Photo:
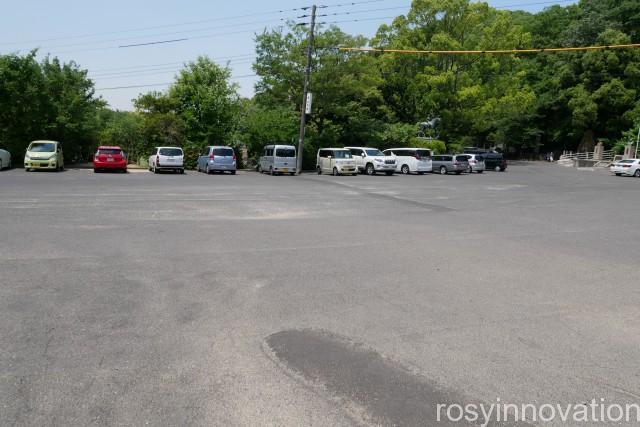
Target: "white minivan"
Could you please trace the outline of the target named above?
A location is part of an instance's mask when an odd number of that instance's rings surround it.
[[[184,174],[184,155],[183,150],[179,147],[156,147],[153,153],[149,158],[149,170],[155,173],[159,173],[161,171],[171,171]]]
[[[264,147],[262,155],[259,160],[258,165],[258,171],[262,173],[269,173],[270,175],[287,173],[291,175],[295,175],[297,168],[297,162],[296,149],[294,146],[286,145],[268,145]]]
[[[393,148],[391,149],[384,150],[384,155],[396,158],[396,171],[405,174],[416,173],[421,175],[428,172],[432,172],[432,154],[431,150],[422,148]]]
[[[357,175],[356,162],[349,150],[342,148],[325,148],[319,150],[317,156],[317,164],[316,168],[318,175],[325,173],[329,173],[335,176],[337,175],[346,174]]]

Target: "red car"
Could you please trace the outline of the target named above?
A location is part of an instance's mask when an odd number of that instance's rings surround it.
[[[93,160],[94,174],[102,170],[118,170],[126,173],[127,169],[127,160],[125,155],[121,148],[117,146],[99,146]]]

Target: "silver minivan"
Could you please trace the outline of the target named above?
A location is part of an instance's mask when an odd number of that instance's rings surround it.
[[[468,160],[466,155],[450,155],[434,155],[432,158],[432,171],[435,173],[446,174],[453,171],[455,174],[459,175],[468,170],[469,166]]]
[[[224,173],[226,170],[232,174],[236,174],[236,155],[232,147],[225,146],[207,146],[198,158],[197,167],[197,171],[209,174],[213,172],[219,172]]]
[[[258,165],[258,171],[262,173],[268,173],[271,175],[287,173],[291,175],[295,175],[297,168],[297,162],[296,149],[294,146],[286,145],[268,145],[264,147],[262,155],[259,160]]]

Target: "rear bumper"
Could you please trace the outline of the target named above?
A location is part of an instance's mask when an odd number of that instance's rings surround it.
[[[184,169],[184,165],[183,164],[177,165],[179,164],[171,165],[166,165],[156,164],[156,169],[159,170],[182,170]]]
[[[208,167],[210,171],[235,171],[236,169],[236,165],[235,163],[231,164],[221,164],[212,162],[208,162]]]
[[[94,160],[93,164],[93,168],[96,169],[126,169],[127,167],[127,163],[125,162],[95,162]]]
[[[629,176],[633,176],[634,172],[635,174],[635,169],[627,168],[611,168],[610,170],[612,174],[619,174]]]

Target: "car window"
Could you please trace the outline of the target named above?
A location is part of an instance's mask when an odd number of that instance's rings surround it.
[[[368,156],[384,156],[384,155],[380,150],[376,149],[367,149],[366,152]]]
[[[416,154],[422,158],[428,158],[432,156],[431,151],[426,149],[418,149],[420,150],[416,150]]]
[[[230,157],[234,155],[233,149],[229,148],[216,148],[214,149],[213,150],[213,154],[216,156],[225,156]]]
[[[346,158],[352,158],[352,155],[350,151],[346,150],[335,150],[334,152],[335,158],[343,159]]]
[[[362,150],[358,149],[349,149],[349,150],[352,154],[352,155],[356,156],[360,156],[362,154]]]
[[[456,156],[456,160],[459,161],[468,161],[469,158],[467,156],[463,155],[458,155],[460,156]]]
[[[183,155],[183,151],[181,149],[177,148],[162,148],[158,151],[160,155],[169,156],[181,156]]]
[[[291,148],[277,148],[275,152],[275,156],[278,157],[294,157],[296,156],[295,149]]]
[[[97,154],[115,155],[122,154],[121,150],[117,149],[99,149],[97,152]]]
[[[56,151],[56,144],[52,143],[32,143],[28,149],[28,151],[37,152],[52,152]]]

